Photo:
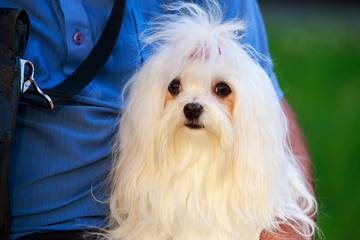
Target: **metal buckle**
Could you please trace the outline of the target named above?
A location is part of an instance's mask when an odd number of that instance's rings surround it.
[[[49,104],[51,109],[55,108],[54,107],[54,105],[52,99],[39,88],[35,80],[34,79],[34,66],[30,61],[22,59],[20,59],[21,75],[20,89],[21,93],[23,93],[27,91],[33,83],[34,89],[37,93],[45,98]],[[25,69],[26,65],[29,69],[29,73],[27,74],[25,74]]]

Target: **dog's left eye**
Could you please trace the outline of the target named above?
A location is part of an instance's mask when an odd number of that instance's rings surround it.
[[[168,91],[174,96],[178,95],[179,93],[182,89],[182,87],[180,81],[178,79],[174,79],[169,85],[168,87]]]
[[[219,82],[221,83],[217,83],[214,90],[216,95],[218,95],[220,97],[225,97],[227,96],[232,92],[230,87],[225,83],[223,82]]]

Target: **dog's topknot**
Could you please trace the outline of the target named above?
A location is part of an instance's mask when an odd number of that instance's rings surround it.
[[[246,27],[244,21],[238,20],[232,20],[224,22],[223,17],[223,11],[221,7],[216,1],[210,0],[204,1],[201,6],[195,4],[184,2],[178,2],[162,6],[164,11],[168,13],[157,18],[151,23],[151,27],[143,33],[142,38],[146,45],[151,45],[156,52],[172,47],[171,51],[177,51],[186,58],[194,54],[194,51],[197,51],[197,56],[208,58],[208,55],[217,55],[221,50],[218,48],[223,44],[238,44],[238,40],[242,38]]]

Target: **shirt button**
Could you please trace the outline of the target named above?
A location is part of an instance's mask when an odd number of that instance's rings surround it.
[[[80,45],[82,42],[83,44],[84,37],[82,36],[84,35],[78,32],[76,32],[73,37],[73,40],[75,44]]]

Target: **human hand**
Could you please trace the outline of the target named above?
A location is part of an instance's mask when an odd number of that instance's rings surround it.
[[[306,240],[306,238],[298,233],[291,227],[287,225],[280,225],[280,227],[282,230],[283,231],[275,230],[274,232],[270,232],[265,230],[264,229],[260,235],[260,240]]]

